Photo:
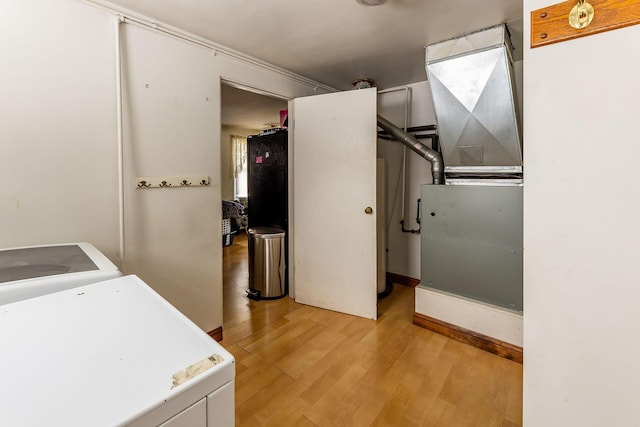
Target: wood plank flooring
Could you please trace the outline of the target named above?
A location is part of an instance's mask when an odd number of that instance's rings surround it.
[[[379,303],[379,321],[372,321],[295,303],[289,298],[257,302],[247,299],[244,293],[248,286],[247,247],[246,235],[234,238],[233,245],[224,249],[224,338],[221,344],[235,356],[237,365],[236,388],[236,426],[517,426],[522,424],[522,365],[412,325],[414,289],[396,285],[393,293]]]

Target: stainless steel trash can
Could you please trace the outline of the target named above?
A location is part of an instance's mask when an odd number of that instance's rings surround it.
[[[252,299],[271,299],[280,298],[286,295],[285,234],[284,230],[273,227],[257,227],[248,229],[249,271],[249,289],[246,294]]]

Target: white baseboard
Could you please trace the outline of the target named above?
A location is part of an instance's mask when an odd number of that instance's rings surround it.
[[[415,289],[415,312],[499,340],[521,347],[523,346],[523,313],[514,311],[451,294],[422,285],[418,285]]]

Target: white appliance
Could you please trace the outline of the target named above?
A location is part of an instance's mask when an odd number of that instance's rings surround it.
[[[113,278],[120,277],[121,273],[115,265],[91,244],[82,242],[66,244],[12,248],[0,250],[0,305],[22,300]]]
[[[234,395],[235,361],[232,355],[136,276],[131,275],[0,306],[0,424],[8,426],[178,426],[234,426]]]

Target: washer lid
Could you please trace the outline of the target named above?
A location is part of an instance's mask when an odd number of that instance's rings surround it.
[[[118,270],[116,266],[89,242],[74,243],[40,246],[9,248],[0,250],[0,284],[5,283],[59,275],[73,273],[104,271],[114,272]]]
[[[73,245],[21,248],[0,251],[0,283],[68,273],[90,271],[99,269],[96,265],[77,244]]]

